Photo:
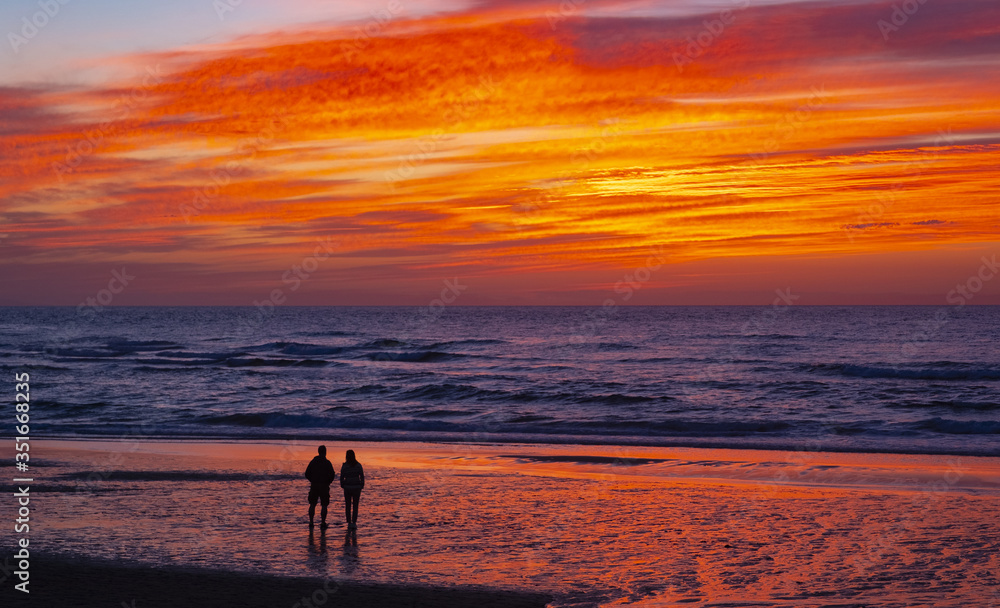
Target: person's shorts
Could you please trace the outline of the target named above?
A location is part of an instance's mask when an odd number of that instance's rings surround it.
[[[310,488],[308,499],[310,505],[314,505],[319,501],[322,506],[328,506],[330,502],[330,493],[329,488],[322,489],[316,488]]]

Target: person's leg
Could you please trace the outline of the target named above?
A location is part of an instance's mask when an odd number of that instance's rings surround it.
[[[314,520],[316,504],[318,500],[318,496],[311,488],[308,496],[309,506],[309,518],[310,526],[314,525]]]
[[[357,520],[359,503],[361,491],[362,490],[358,489],[353,491],[352,496],[352,500],[353,512],[351,522],[356,524]]]
[[[351,490],[344,488],[345,506],[345,522],[349,525],[351,522],[351,505],[352,501],[351,494]]]
[[[321,521],[324,526],[326,523],[328,510],[328,506],[330,501],[330,497],[329,492],[324,493],[320,498],[321,506]]]

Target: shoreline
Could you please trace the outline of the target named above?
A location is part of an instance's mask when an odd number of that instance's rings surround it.
[[[462,433],[450,433],[438,438],[428,438],[426,433],[414,438],[404,434],[383,438],[376,438],[360,433],[356,436],[349,434],[318,433],[296,434],[274,434],[257,436],[178,434],[143,435],[127,434],[34,435],[33,439],[39,441],[121,442],[136,441],[163,443],[203,443],[262,444],[282,442],[314,442],[384,444],[402,444],[452,446],[475,446],[520,445],[560,448],[565,447],[598,448],[723,450],[804,454],[845,454],[883,456],[913,456],[979,458],[993,459],[1000,458],[1000,447],[990,454],[972,450],[876,448],[872,447],[824,445],[812,448],[777,443],[773,444],[749,441],[744,443],[705,440],[679,441],[672,439],[663,441],[647,440],[633,436],[605,436],[617,441],[600,440],[595,436],[563,435],[566,441],[535,440],[531,435],[514,435],[468,440],[461,439]],[[0,435],[0,439],[13,441],[14,435]]]
[[[909,490],[933,487],[938,490],[1000,493],[1000,458],[988,456],[777,450],[738,448],[678,447],[612,445],[469,442],[440,443],[416,441],[275,440],[248,439],[92,438],[73,439],[32,439],[37,459],[48,450],[50,454],[106,455],[92,471],[109,480],[124,465],[125,456],[187,458],[200,471],[207,461],[239,467],[239,460],[255,461],[261,467],[249,477],[297,478],[319,443],[327,445],[335,461],[337,452],[357,448],[374,470],[381,467],[480,472],[598,480],[637,480],[677,483],[702,483],[854,489]],[[14,451],[0,446],[0,457],[12,459]]]
[[[32,555],[31,593],[23,596],[34,602],[54,607],[127,606],[150,608],[175,608],[179,606],[213,606],[219,608],[256,606],[300,608],[310,604],[317,608],[326,605],[342,608],[402,608],[439,606],[443,608],[544,608],[551,599],[550,595],[497,589],[472,585],[444,586],[384,584],[328,578],[281,576],[185,566],[152,567],[132,562],[105,560],[82,556],[69,557],[49,554]],[[13,596],[21,595],[5,585],[4,595]]]

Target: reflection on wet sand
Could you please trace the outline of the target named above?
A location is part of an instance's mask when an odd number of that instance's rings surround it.
[[[316,539],[316,535],[312,526],[308,529],[307,566],[312,573],[325,574],[327,569],[326,561],[328,556],[327,547],[326,529],[320,530],[318,544]]]
[[[469,584],[554,592],[557,606],[589,606],[618,602],[644,605],[726,602],[772,605],[850,604],[883,607],[903,605],[978,606],[1000,582],[1000,527],[995,516],[1000,499],[1000,459],[916,456],[588,447],[371,445],[366,448],[366,516],[363,531],[309,530],[300,477],[305,460],[280,462],[272,456],[282,447],[217,444],[162,444],[131,453],[99,482],[76,492],[72,484],[109,461],[109,444],[79,446],[62,441],[44,445],[48,459],[46,509],[39,511],[38,527],[59,536],[62,551],[98,557],[113,551],[150,564],[189,564],[293,575],[317,575],[391,583]],[[343,542],[332,558],[327,544]]]
[[[341,559],[341,565],[342,572],[346,575],[352,575],[361,563],[358,539],[356,530],[348,530],[345,534]]]

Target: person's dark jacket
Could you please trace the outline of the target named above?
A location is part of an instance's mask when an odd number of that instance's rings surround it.
[[[365,482],[364,472],[360,462],[350,463],[346,462],[342,464],[340,484],[342,488],[349,490],[359,490],[364,488]]]
[[[336,472],[331,462],[323,456],[317,455],[312,460],[307,467],[305,472],[305,476],[314,488],[328,490],[330,486],[336,477]]]

